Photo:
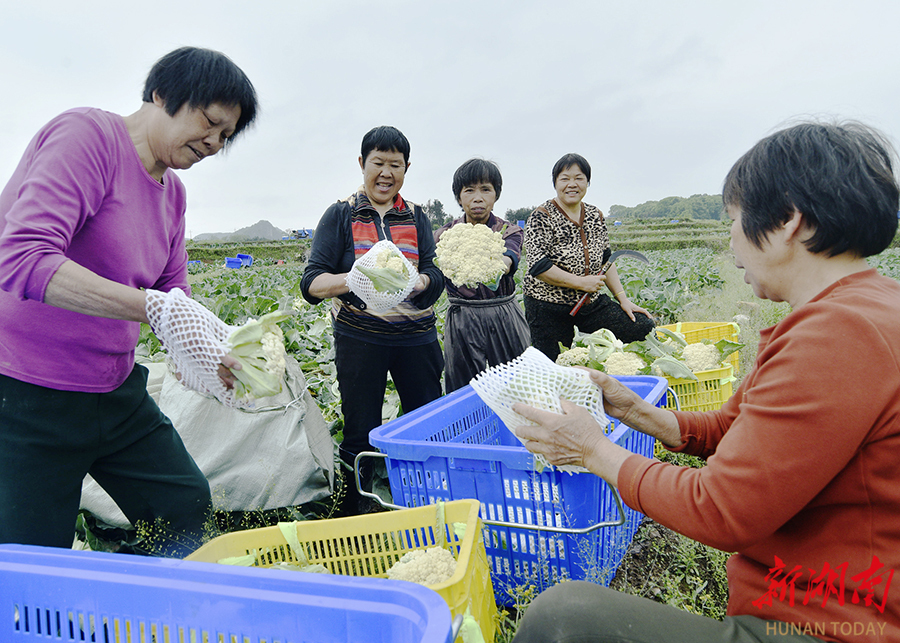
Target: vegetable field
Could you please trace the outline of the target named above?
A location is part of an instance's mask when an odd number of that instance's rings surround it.
[[[227,323],[235,325],[276,310],[294,308],[298,314],[280,324],[284,332],[286,351],[300,363],[311,392],[328,420],[340,427],[339,397],[335,377],[329,301],[313,307],[302,299],[299,285],[304,265],[299,262],[257,265],[255,260],[253,266],[239,269],[225,269],[211,263],[191,276],[193,296]],[[662,325],[688,319],[690,310],[704,296],[722,287],[724,280],[720,274],[721,256],[707,247],[651,252],[649,265],[624,260],[619,270],[629,297],[655,313]],[[138,353],[152,359],[162,359],[161,347],[148,328],[144,328]],[[400,413],[399,400],[390,383],[383,414],[385,420],[395,417]],[[444,295],[436,305],[439,334],[442,329],[447,303]],[[304,255],[303,244],[295,244],[286,255]],[[228,249],[253,254],[253,246]],[[520,283],[521,269],[516,278]]]

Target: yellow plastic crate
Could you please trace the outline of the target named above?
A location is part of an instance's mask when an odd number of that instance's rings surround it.
[[[677,397],[682,411],[704,411],[718,409],[730,398],[733,392],[732,380],[733,376],[733,369],[730,364],[722,368],[695,373],[697,380],[668,377],[669,387],[673,389]],[[676,410],[676,403],[672,396],[668,395],[664,408]]]
[[[684,335],[688,344],[697,343],[704,339],[710,340],[714,343],[722,339],[727,339],[735,342],[739,342],[739,330],[737,324],[733,322],[678,322],[674,324],[664,325],[660,327],[674,332],[678,332]],[[735,373],[739,372],[739,351],[730,355],[726,360],[733,368]]]
[[[476,499],[461,499],[444,503],[444,525],[437,524],[438,513],[436,505],[336,519],[296,522],[297,537],[309,564],[321,564],[337,575],[387,578],[388,569],[407,552],[436,545],[442,540],[457,560],[456,572],[450,579],[437,585],[428,586],[444,599],[454,617],[469,611],[479,624],[485,641],[494,641],[497,611],[483,539],[483,525],[478,515],[480,504]],[[275,526],[228,533],[215,538],[190,555],[187,560],[214,562],[230,557],[252,555],[256,557],[256,566],[269,567],[283,562],[296,563],[297,559],[279,527]],[[465,523],[465,533],[460,537],[453,528],[454,523]]]

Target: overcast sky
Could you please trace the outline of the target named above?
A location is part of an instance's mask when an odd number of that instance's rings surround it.
[[[124,115],[137,111],[146,74],[159,56],[186,44],[226,52],[247,74],[258,90],[262,110],[257,123],[222,157],[206,160],[180,175],[188,190],[187,233],[230,232],[264,219],[281,228],[314,227],[326,206],[350,193],[362,182],[357,160],[361,138],[372,126],[387,124],[400,128],[411,141],[411,164],[402,195],[419,203],[438,198],[452,215],[460,213],[450,188],[453,170],[473,155],[495,160],[505,180],[495,211],[534,206],[553,196],[550,170],[562,153],[577,152],[589,159],[594,175],[586,200],[606,211],[614,204],[629,206],[666,197],[720,193],[722,179],[733,162],[757,140],[792,119],[809,116],[855,118],[881,128],[895,143],[900,137],[900,64],[897,45],[900,3],[892,1],[670,1],[386,0],[301,0],[126,2],[36,0],[6,4],[0,18],[0,151],[0,176],[5,184],[36,129],[67,107],[91,105]]]

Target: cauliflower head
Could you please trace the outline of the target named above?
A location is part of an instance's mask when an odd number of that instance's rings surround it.
[[[508,270],[503,259],[506,249],[502,234],[494,231],[482,224],[459,223],[444,231],[441,235],[436,247],[436,262],[443,274],[455,284],[474,288],[479,284],[493,284]]]
[[[257,398],[266,397],[278,394],[281,390],[286,368],[286,352],[284,346],[283,333],[277,323],[291,316],[291,312],[276,311],[255,319],[251,319],[241,326],[234,329],[229,336],[227,343],[228,353],[241,363],[242,369],[231,371],[236,379],[234,390],[237,398],[242,401],[247,402]]]
[[[586,347],[582,347],[576,346],[569,350],[560,353],[556,359],[556,364],[563,366],[568,366],[587,365],[590,358],[589,349]]]
[[[399,273],[406,273],[406,268],[401,256],[393,252],[388,248],[381,250],[376,258],[376,266],[380,268],[386,268]]]
[[[682,352],[682,360],[693,372],[697,372],[717,369],[721,367],[721,353],[715,345],[699,342],[686,345]]]
[[[608,375],[630,376],[640,374],[640,371],[646,367],[645,361],[640,357],[634,353],[629,352],[615,351],[603,363],[604,370]]]
[[[455,574],[457,562],[450,551],[438,546],[410,551],[403,555],[387,572],[387,577],[391,579],[408,581],[430,586],[437,585],[450,579]]]

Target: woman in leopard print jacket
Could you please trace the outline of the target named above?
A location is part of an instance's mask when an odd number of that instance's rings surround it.
[[[586,159],[577,154],[566,154],[553,167],[553,180],[557,196],[531,212],[526,224],[525,245],[528,269],[524,279],[525,311],[534,346],[555,361],[559,353],[559,343],[570,347],[576,327],[585,334],[604,328],[611,330],[618,339],[626,343],[643,339],[656,326],[649,312],[629,300],[623,288],[614,263],[604,276],[598,274],[603,263],[609,256],[609,236],[602,212],[596,207],[582,202],[590,182],[591,169]],[[585,293],[591,294],[574,316],[570,313]],[[604,286],[608,287],[616,301],[599,291]]]

